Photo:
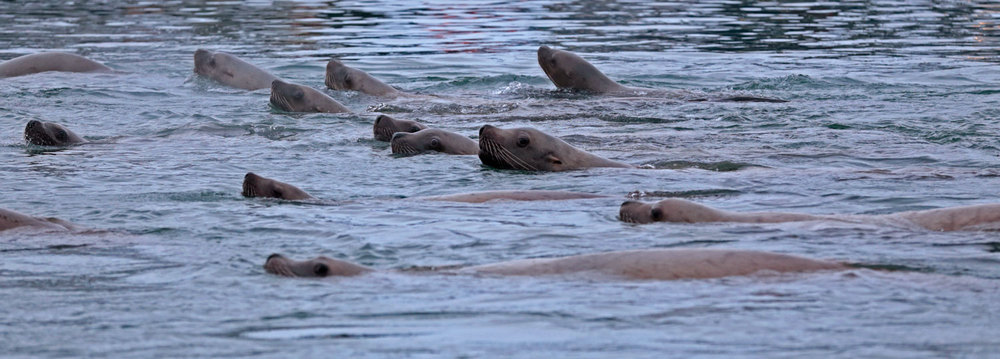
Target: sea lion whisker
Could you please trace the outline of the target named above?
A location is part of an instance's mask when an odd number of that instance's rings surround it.
[[[537,170],[535,167],[522,160],[515,155],[513,153],[494,142],[493,144],[496,146],[496,150],[500,156],[504,157],[506,162],[514,167],[518,167],[523,170]]]

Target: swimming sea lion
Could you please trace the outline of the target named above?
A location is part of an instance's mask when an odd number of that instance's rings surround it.
[[[244,177],[242,195],[246,197],[266,197],[283,199],[288,200],[298,200],[313,199],[313,197],[304,191],[293,185],[267,178],[248,172]]]
[[[433,151],[456,155],[475,155],[479,154],[479,145],[474,141],[466,137],[456,133],[439,129],[424,129],[417,132],[397,132],[392,136],[391,143],[391,147],[392,153],[397,154],[412,155],[426,152]]]
[[[563,191],[539,190],[501,190],[497,191],[486,191],[437,196],[415,197],[410,199],[417,200],[444,201],[454,202],[479,203],[495,200],[531,201],[540,200],[560,200],[598,198],[605,196],[595,194]],[[248,172],[244,178],[242,195],[246,197],[267,197],[291,200],[313,199],[313,197],[304,191],[290,184],[267,178]]]
[[[632,279],[654,279],[658,280],[697,279],[750,275],[761,271],[776,272],[800,272],[848,269],[846,265],[836,262],[810,259],[791,255],[744,250],[697,249],[650,249],[577,255],[565,257],[528,259],[461,268],[456,272],[476,274],[513,275],[562,275],[586,272]],[[279,254],[271,254],[266,261],[263,268],[269,273],[291,277],[356,276],[374,271],[374,269],[345,261],[322,257],[301,261],[292,260]]]
[[[270,103],[279,109],[290,112],[317,112],[334,113],[351,112],[349,109],[334,99],[310,87],[285,82],[279,79],[274,79],[271,84],[271,90]]]
[[[78,55],[61,52],[44,52],[29,55],[25,55],[11,59],[0,64],[0,77],[12,77],[50,71],[75,72],[112,72],[112,69],[102,64]]]
[[[594,66],[579,56],[567,51],[552,49],[546,46],[540,46],[537,52],[538,63],[552,83],[559,88],[587,91],[600,94],[629,95],[650,94],[654,95],[668,93],[667,91],[646,88],[626,87],[609,78]],[[722,101],[749,102],[788,102],[785,100],[751,96],[734,96],[718,99]],[[693,101],[705,101],[704,97]]]
[[[393,135],[398,132],[416,132],[428,128],[427,126],[411,120],[397,120],[387,115],[378,115],[375,121],[373,131],[375,140],[388,142],[391,141]]]
[[[881,215],[815,215],[799,213],[771,212],[735,212],[721,210],[678,198],[672,198],[653,203],[645,203],[637,201],[626,201],[620,206],[619,220],[632,223],[649,223],[654,221],[695,223],[706,222],[726,222],[769,223],[826,220],[882,224],[912,224],[935,231],[947,231],[973,229],[978,226],[1000,222],[1000,204],[989,204],[965,206],[917,211],[910,211]]]
[[[561,171],[597,167],[617,167],[630,168],[630,165],[606,159],[578,149],[559,139],[532,128],[524,128],[502,129],[485,124],[479,131],[479,156],[483,164],[496,168],[507,169],[515,169],[531,171]]]
[[[14,211],[5,209],[0,209],[0,231],[21,227],[34,227],[47,230],[68,231],[78,230],[80,228],[68,222],[57,218],[41,218],[31,216]]]
[[[395,97],[404,93],[382,82],[363,71],[347,66],[337,60],[330,60],[326,66],[325,83],[328,88],[335,90],[345,90],[361,92],[372,96],[387,97]]]
[[[277,77],[231,54],[220,52],[214,52],[198,48],[194,54],[194,72],[202,76],[208,77],[225,85],[248,90],[254,90],[268,88]]]
[[[55,123],[32,120],[25,126],[24,136],[25,140],[30,144],[41,146],[65,146],[89,142],[63,126]]]

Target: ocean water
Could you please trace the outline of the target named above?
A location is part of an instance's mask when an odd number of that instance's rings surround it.
[[[618,205],[633,191],[650,201],[677,196],[727,210],[867,214],[1000,202],[1000,6],[990,1],[920,1],[768,2],[715,0],[655,2],[582,1],[578,2],[260,2],[0,3],[0,59],[56,49],[81,54],[123,72],[118,74],[46,73],[0,80],[0,207],[40,216],[61,218],[95,230],[80,234],[11,231],[0,233],[0,355],[7,357],[539,357],[898,358],[995,357],[1000,351],[1000,238],[995,231],[946,232],[830,222],[783,224],[624,224],[617,219]],[[663,247],[755,249],[859,263],[869,267],[842,272],[669,281],[633,281],[585,276],[514,278],[398,272],[410,267],[484,264],[505,260]],[[371,123],[382,113],[474,136],[482,125],[538,128],[596,154],[652,169],[593,169],[556,174],[487,169],[475,156],[393,156],[387,144],[372,140]],[[283,78],[322,90],[351,108],[352,114],[288,114],[270,108],[267,90],[243,92],[194,75],[192,55],[199,48],[232,53]],[[611,98],[556,90],[538,66],[535,51],[541,44],[577,53],[622,84],[720,96],[753,95],[788,99],[787,103],[688,102],[670,98]],[[275,251],[300,260],[324,254],[385,270],[361,277],[308,280],[269,276],[260,266]],[[551,189],[600,193],[610,198],[561,202],[431,203],[406,198],[498,189]],[[390,100],[323,88],[324,67],[334,57],[403,90],[440,97]],[[323,201],[308,203],[242,198],[241,179],[248,171],[297,185]],[[65,149],[25,146],[22,129],[32,118],[60,123],[93,142]]]

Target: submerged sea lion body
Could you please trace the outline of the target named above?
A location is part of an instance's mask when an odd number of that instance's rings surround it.
[[[650,249],[589,254],[555,258],[544,258],[521,260],[461,268],[458,273],[505,275],[563,275],[581,273],[589,273],[633,279],[673,280],[678,279],[698,279],[750,275],[761,271],[776,272],[800,272],[847,269],[844,264],[776,253],[740,250],[694,249]],[[348,262],[324,257],[303,261],[295,261],[278,254],[271,254],[263,266],[268,273],[292,277],[356,276],[374,271],[373,269]]]
[[[918,211],[910,211],[881,215],[815,215],[799,213],[773,212],[734,212],[717,209],[683,199],[672,198],[653,203],[646,203],[635,201],[626,201],[620,206],[619,220],[632,223],[673,222],[695,223],[714,222],[772,223],[823,220],[828,220],[848,222],[904,224],[909,223],[928,229],[938,231],[948,231],[970,229],[983,225],[1000,223],[1000,204],[989,204],[965,206]]]
[[[23,227],[31,227],[48,230],[65,231],[71,231],[78,230],[77,226],[63,220],[55,218],[41,218],[31,216],[14,211],[5,209],[0,209],[0,231]]]
[[[285,82],[279,79],[274,79],[271,84],[271,90],[270,103],[277,108],[289,112],[313,112],[334,113],[351,112],[348,108],[334,99],[310,87]]]
[[[579,56],[567,51],[552,49],[546,46],[540,46],[537,52],[538,63],[552,83],[560,89],[569,89],[604,94],[624,96],[633,96],[650,95],[654,96],[669,94],[669,91],[645,88],[627,87],[612,80],[591,64]],[[719,101],[748,102],[788,102],[780,99],[750,96],[731,96],[712,100]],[[709,99],[703,98],[697,98],[692,101],[704,101]]]
[[[384,83],[365,72],[345,65],[341,62],[337,60],[330,60],[326,66],[325,83],[328,88],[335,90],[344,90],[361,92],[372,96],[385,97],[394,97],[405,94],[404,93]]]
[[[397,132],[392,136],[391,143],[391,147],[392,153],[396,154],[413,155],[428,152],[438,152],[455,155],[475,155],[479,154],[479,145],[474,141],[469,138],[456,133],[439,129],[425,129],[412,133],[406,132]]]
[[[0,64],[0,78],[5,77],[13,77],[51,71],[72,72],[112,72],[112,69],[102,64],[78,55],[61,52],[45,52],[21,56],[6,61]]]
[[[561,171],[597,167],[616,167],[629,168],[633,166],[600,157],[578,149],[559,139],[532,128],[524,128],[502,129],[485,124],[480,130],[479,143],[480,149],[479,156],[483,164],[496,168],[532,171]]]
[[[27,143],[40,146],[66,146],[89,142],[73,132],[58,124],[51,122],[46,122],[35,120],[30,120],[25,128],[24,137]]]
[[[231,54],[220,52],[214,52],[198,48],[194,54],[194,72],[198,74],[212,79],[228,86],[249,90],[254,90],[268,88],[277,77]]]
[[[395,133],[400,132],[416,132],[428,128],[427,126],[411,120],[398,120],[384,114],[377,117],[374,124],[373,129],[374,138],[379,141],[389,142]]]
[[[304,191],[293,185],[260,176],[249,171],[245,176],[242,187],[243,189],[241,194],[246,197],[263,197],[276,198],[288,200],[296,200],[313,199],[313,197]]]

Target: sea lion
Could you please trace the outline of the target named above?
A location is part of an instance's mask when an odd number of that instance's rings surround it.
[[[274,79],[271,84],[271,90],[270,103],[277,108],[289,112],[315,112],[334,113],[351,112],[349,109],[334,99],[310,87],[285,82],[279,79]]]
[[[293,185],[260,176],[248,171],[244,178],[242,189],[242,195],[246,197],[266,197],[283,199],[288,200],[298,200],[313,199],[313,197],[304,191]]]
[[[916,211],[909,211],[880,215],[815,215],[799,213],[773,212],[735,212],[721,210],[678,198],[671,198],[652,203],[645,203],[637,201],[626,201],[620,206],[619,219],[631,223],[649,223],[654,221],[695,223],[706,222],[725,222],[770,223],[825,220],[860,223],[914,225],[934,231],[948,231],[974,229],[978,226],[1000,223],[1000,204],[985,204]]]
[[[67,146],[89,142],[77,134],[56,123],[32,120],[27,123],[24,133],[24,137],[27,143],[40,146]]]
[[[392,136],[391,143],[391,149],[393,154],[413,155],[433,151],[456,155],[475,155],[479,154],[479,145],[474,141],[466,137],[456,133],[439,129],[424,129],[417,132],[397,132]]]
[[[561,171],[597,167],[615,167],[630,168],[630,165],[606,159],[586,152],[576,148],[559,139],[532,128],[524,128],[502,129],[485,124],[479,131],[479,156],[483,164],[496,168],[525,170],[530,171]]]
[[[21,227],[33,227],[47,230],[66,231],[74,231],[80,229],[76,225],[57,218],[41,218],[31,216],[14,211],[5,209],[0,209],[0,231]]]
[[[654,95],[661,95],[670,93],[669,91],[645,88],[630,87],[624,86],[609,78],[594,66],[579,56],[567,51],[552,49],[546,46],[540,46],[537,52],[538,63],[552,83],[558,88],[587,91],[599,94],[634,96],[643,94]],[[788,102],[785,100],[751,96],[731,96],[714,100],[721,101],[748,102]],[[708,99],[699,97],[691,101],[704,101]]]
[[[596,198],[606,197],[601,195],[586,193],[562,191],[540,190],[499,190],[493,191],[472,192],[438,196],[414,197],[409,199],[416,200],[443,201],[453,202],[480,203],[496,200],[530,201],[541,200],[562,200]],[[313,199],[313,197],[304,191],[290,184],[267,178],[248,172],[244,178],[242,195],[246,197],[266,197],[292,200]]]
[[[99,63],[81,56],[73,54],[61,52],[45,52],[25,55],[11,59],[0,64],[0,77],[13,77],[51,71],[72,72],[114,72],[111,68]]]
[[[578,273],[594,273],[630,279],[660,280],[699,279],[749,275],[763,271],[772,272],[803,272],[829,270],[843,270],[850,267],[837,262],[818,260],[784,254],[743,250],[703,249],[652,249],[597,253],[562,257],[519,260],[461,268],[454,271],[459,273],[503,275],[564,275]],[[345,261],[324,257],[318,257],[310,260],[296,261],[278,254],[271,254],[263,266],[267,273],[290,277],[356,276],[375,271],[374,269]]]
[[[328,88],[335,90],[345,90],[361,92],[372,96],[385,97],[395,97],[404,93],[392,87],[373,77],[365,72],[345,65],[339,61],[334,59],[329,61],[326,67],[325,79],[325,83]]]
[[[268,88],[277,77],[233,55],[227,53],[198,49],[194,54],[194,72],[202,76],[208,77],[225,85],[242,89],[253,90]]]
[[[428,128],[428,127],[415,121],[409,120],[398,120],[384,114],[378,116],[375,121],[373,131],[375,140],[388,142],[391,141],[393,135],[398,132],[416,132]]]

